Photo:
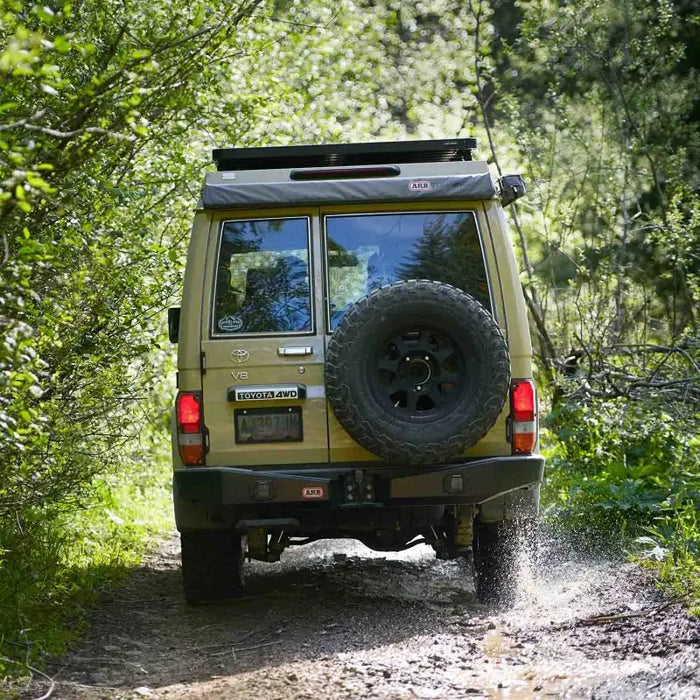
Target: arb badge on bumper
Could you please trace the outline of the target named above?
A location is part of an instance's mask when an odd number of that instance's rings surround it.
[[[325,486],[303,486],[301,494],[302,498],[307,500],[322,499],[325,497]]]

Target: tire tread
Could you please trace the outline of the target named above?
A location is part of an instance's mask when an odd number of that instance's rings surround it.
[[[510,361],[505,340],[493,317],[477,300],[459,289],[445,283],[422,280],[409,280],[392,284],[373,291],[350,308],[334,332],[328,345],[325,377],[327,397],[337,419],[346,430],[360,445],[390,462],[405,463],[413,465],[440,463],[456,458],[485,435],[492,428],[500,414],[507,395],[510,378]],[[488,390],[481,401],[481,411],[446,440],[432,441],[398,441],[387,425],[367,420],[363,406],[358,404],[349,388],[346,373],[346,353],[363,340],[363,328],[368,314],[388,315],[398,303],[416,305],[430,304],[449,308],[468,317],[482,357],[490,358],[490,376],[486,383]]]
[[[231,532],[214,530],[198,530],[181,533],[181,558],[184,595],[187,602],[194,605],[203,602],[235,598],[243,593],[242,577],[242,567],[243,561],[240,537]]]

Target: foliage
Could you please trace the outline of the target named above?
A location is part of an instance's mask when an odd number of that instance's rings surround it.
[[[539,356],[551,384],[549,483],[547,489],[549,509],[592,538],[621,535],[653,537],[656,546],[670,554],[659,563],[660,574],[674,585],[691,580],[698,564],[691,543],[698,540],[694,500],[700,480],[697,433],[700,393],[700,340],[697,315],[700,263],[700,131],[697,8],[683,0],[658,2],[581,0],[561,6],[541,0],[527,0],[516,5],[504,3],[517,18],[517,28],[494,47],[501,96],[495,108],[518,128],[518,143],[533,189],[519,210],[524,235],[520,247],[528,284],[538,295],[550,345],[541,342]]]
[[[593,399],[589,404],[564,403],[552,410],[545,420],[550,432],[548,462],[549,506],[579,525],[591,522],[591,514],[597,521],[596,528],[604,524],[617,530],[621,521],[611,521],[611,511],[624,514],[624,526],[634,528],[648,523],[650,518],[675,505],[675,496],[681,487],[688,489],[688,476],[700,469],[700,441],[692,434],[692,426],[697,419],[692,410],[682,409],[672,414],[662,400],[639,402],[619,398],[612,400]]]
[[[696,480],[693,485],[694,499],[683,500],[671,510],[657,519],[653,526],[647,528],[648,534],[638,538],[637,542],[642,548],[640,556],[642,563],[648,568],[657,571],[666,588],[671,594],[688,601],[691,612],[700,616],[700,515],[697,504],[700,487]]]
[[[579,547],[586,549],[626,548],[659,572],[663,581],[675,592],[691,593],[696,609],[700,602],[700,592],[694,579],[700,560],[700,440],[695,429],[699,418],[696,406],[668,405],[663,398],[635,401],[620,397],[614,399],[593,399],[588,403],[563,403],[547,415],[547,478],[543,494],[545,518],[560,522]]]
[[[700,145],[696,96],[700,77],[690,62],[693,46],[682,33],[685,18],[681,6],[671,3],[579,1],[554,10],[548,2],[525,2],[521,33],[507,54],[519,77],[509,80],[502,108],[519,127],[519,141],[534,187],[532,202],[542,214],[526,211],[525,222],[535,252],[540,258],[537,283],[546,295],[548,322],[564,347],[611,344],[624,339],[630,342],[680,341],[689,330],[696,332],[697,275],[700,268],[700,235],[696,215],[700,182]]]
[[[163,313],[180,285],[183,245],[208,152],[197,144],[227,118],[220,106],[230,61],[245,47],[241,31],[262,4],[260,0],[167,2],[159,0],[136,6],[118,1],[29,3],[18,0],[0,1],[0,115],[0,447],[4,456],[0,469],[0,591],[3,601],[0,636],[16,652],[18,630],[26,629],[32,651],[53,647],[50,620],[61,619],[59,603],[82,596],[102,574],[70,578],[77,554],[68,535],[73,526],[84,547],[92,525],[75,512],[112,499],[111,478],[139,480],[139,470],[162,460],[144,449],[167,429],[171,387],[164,379],[170,368],[169,350],[164,350]],[[121,566],[118,553],[105,546],[93,550],[92,560]],[[125,527],[107,532],[112,543],[136,541],[138,533]],[[42,584],[56,597],[41,604]],[[136,492],[126,491],[128,501],[136,501]]]
[[[12,3],[4,14],[6,46],[0,61],[6,85],[0,161],[4,171],[0,231],[7,252],[2,269],[3,311],[0,321],[4,343],[0,357],[3,385],[0,419],[4,455],[0,511],[4,517],[30,506],[75,499],[89,474],[121,459],[114,445],[142,429],[138,416],[152,414],[151,398],[162,383],[152,355],[159,353],[159,315],[178,285],[180,246],[187,230],[187,212],[192,200],[187,187],[200,175],[202,161],[191,160],[187,137],[206,107],[194,97],[205,90],[211,98],[221,86],[228,45],[223,46],[241,17],[249,13],[256,4],[182,3],[184,11],[173,14],[172,3],[154,2],[142,7],[137,15],[118,2],[26,7]]]
[[[397,0],[340,0],[331,4],[322,0],[286,0],[276,4],[275,22],[265,27],[268,42],[261,51],[238,62],[236,78],[231,94],[236,104],[245,103],[251,111],[252,123],[243,143],[262,141],[266,143],[312,143],[378,139],[444,138],[470,129],[482,133],[473,89],[475,80],[472,55],[474,19],[459,0],[439,0],[429,3],[408,3]]]
[[[26,669],[24,663],[35,664],[43,655],[62,653],[83,627],[85,613],[98,594],[122,580],[150,544],[172,528],[169,460],[163,458],[164,451],[162,438],[143,451],[140,469],[132,466],[118,473],[104,473],[93,481],[93,505],[86,509],[48,514],[44,511],[37,521],[26,519],[22,531],[5,521],[0,523],[0,535],[5,551],[0,560],[0,597],[4,602],[0,609],[0,679]],[[17,663],[3,662],[2,658],[15,659]]]

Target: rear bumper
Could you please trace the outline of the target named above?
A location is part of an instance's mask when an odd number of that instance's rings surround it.
[[[177,469],[174,473],[174,492],[177,514],[179,506],[212,508],[265,505],[268,511],[276,504],[304,508],[344,508],[360,506],[386,506],[444,504],[477,504],[516,490],[535,486],[543,480],[544,458],[538,455],[485,458],[438,468],[409,469],[379,468],[368,465],[316,465],[305,468],[250,469],[229,467],[205,467]]]
[[[534,486],[542,482],[544,470],[544,458],[538,454],[526,456],[500,457],[479,460],[439,470],[395,478],[390,481],[390,493],[391,503],[477,504],[515,490]]]

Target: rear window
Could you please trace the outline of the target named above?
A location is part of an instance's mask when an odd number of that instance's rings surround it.
[[[305,217],[230,221],[224,222],[221,232],[214,301],[213,335],[282,333],[291,334],[312,332],[311,291],[309,271],[309,219]]]
[[[383,214],[343,215],[326,216],[325,221],[330,329],[334,329],[350,306],[376,288],[404,279],[424,279],[448,283],[463,290],[475,298],[488,310],[492,310],[486,272],[475,215],[470,211]]]

